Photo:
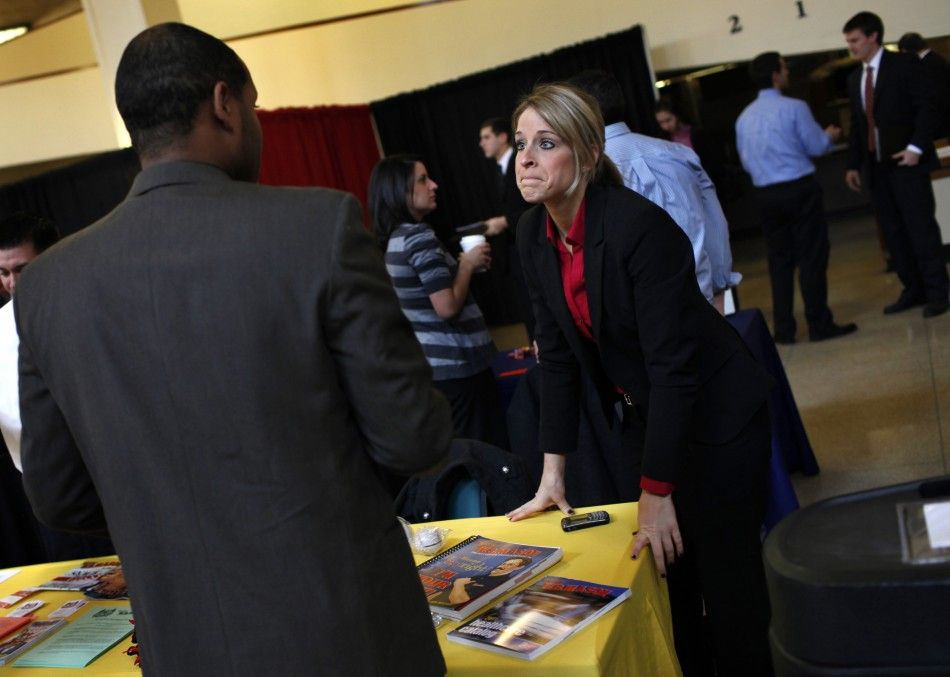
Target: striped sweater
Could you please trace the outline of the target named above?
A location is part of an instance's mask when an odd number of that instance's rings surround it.
[[[457,262],[443,247],[429,226],[422,223],[411,224],[406,223],[394,230],[389,240],[385,257],[387,270],[392,280],[403,312],[410,322],[433,372],[434,381],[469,377],[489,368],[494,347],[480,309],[469,293],[461,313],[448,320],[440,319],[428,296],[444,289],[451,288],[458,268]]]

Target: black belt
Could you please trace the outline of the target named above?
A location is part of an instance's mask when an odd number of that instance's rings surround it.
[[[788,181],[771,184],[765,186],[757,187],[760,190],[776,189],[783,188],[806,182],[814,179],[814,174],[806,174],[804,176]]]

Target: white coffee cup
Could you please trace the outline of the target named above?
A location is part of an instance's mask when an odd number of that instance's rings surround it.
[[[487,242],[486,237],[480,234],[463,236],[460,240],[460,245],[463,252],[467,252],[474,248]],[[475,270],[476,273],[484,272],[488,269],[481,267]]]
[[[475,234],[477,235],[470,235],[462,237],[460,241],[461,248],[463,252],[467,252],[476,247],[487,242],[485,235]]]

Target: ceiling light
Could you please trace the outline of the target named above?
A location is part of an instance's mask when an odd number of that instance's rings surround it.
[[[25,24],[0,28],[0,44],[8,42],[27,33],[29,29],[29,25]]]

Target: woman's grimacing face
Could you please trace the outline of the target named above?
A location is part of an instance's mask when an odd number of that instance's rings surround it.
[[[516,163],[516,174],[518,186],[525,200],[532,204],[557,202],[564,198],[575,177],[574,155],[572,149],[550,127],[533,108],[527,108],[519,118],[515,135]]]
[[[428,175],[425,165],[420,162],[416,162],[414,172],[410,200],[409,211],[418,221],[436,209],[436,191],[438,186]]]

